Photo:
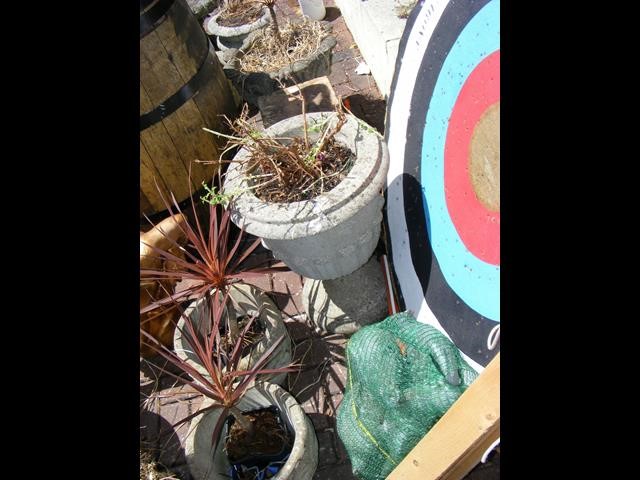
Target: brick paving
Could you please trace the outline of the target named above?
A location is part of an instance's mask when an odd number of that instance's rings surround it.
[[[288,376],[288,389],[300,403],[314,425],[319,444],[319,462],[313,480],[350,480],[355,478],[352,474],[349,459],[336,431],[335,413],[342,400],[346,378],[344,351],[348,337],[334,334],[319,335],[307,318],[301,305],[302,277],[291,271],[267,275],[258,281],[251,282],[267,292],[282,312],[285,323],[294,345],[294,361],[304,363],[302,371]],[[173,471],[177,477],[186,480],[191,479],[184,457],[184,441],[189,427],[188,423],[176,429],[172,429],[172,424],[196,410],[202,399],[197,395],[186,393],[173,378],[160,373],[146,361],[141,361],[140,375],[141,431],[141,446],[160,453],[160,462]],[[332,71],[328,77],[336,94],[343,99],[354,114],[383,133],[386,104],[371,75],[356,75],[355,70],[362,57],[341,15],[333,0],[325,0],[327,15],[325,19],[331,24],[338,42],[333,53]],[[297,0],[281,0],[277,6],[278,16],[301,16]],[[268,250],[259,247],[250,260],[256,265],[274,261]],[[260,124],[259,111],[254,118]],[[152,362],[164,363],[155,358]]]
[[[304,366],[301,372],[289,375],[287,390],[296,397],[314,425],[319,444],[318,465],[314,479],[319,480],[334,478],[352,479],[351,465],[336,431],[335,417],[336,411],[342,400],[346,378],[346,368],[344,362],[344,350],[347,339],[344,335],[319,335],[310,322],[304,317],[300,319],[286,319],[285,323],[294,343],[293,362],[301,362]],[[339,469],[340,475],[336,476]]]

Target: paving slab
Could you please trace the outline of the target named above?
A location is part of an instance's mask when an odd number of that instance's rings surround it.
[[[369,0],[365,1],[343,0],[336,0],[337,7],[339,7],[349,29],[360,49],[364,59],[369,66],[379,89],[386,98],[389,96],[399,44],[407,19],[400,19],[395,12],[395,2],[387,0]]]

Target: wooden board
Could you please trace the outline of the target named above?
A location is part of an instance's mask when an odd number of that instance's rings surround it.
[[[163,203],[160,196],[160,192],[166,197],[166,188],[162,180],[162,176],[157,172],[145,147],[142,141],[140,143],[140,191],[141,201],[140,206],[141,212],[151,212],[155,211],[154,205],[162,205]],[[161,190],[159,191],[154,180],[156,180]]]
[[[210,182],[217,167],[216,163],[226,141],[202,130],[204,127],[216,130],[224,130],[220,115],[226,115],[234,119],[238,111],[237,99],[217,57],[211,48],[210,42],[184,0],[177,0],[152,31],[140,39],[140,115],[151,112],[182,88],[199,72],[203,80],[192,97],[187,97],[177,109],[140,132],[140,213],[153,214],[166,209],[158,194],[155,184],[156,180],[167,197],[171,191],[179,202],[189,198],[190,192],[200,190],[203,181]],[[196,161],[214,162],[206,165]],[[191,168],[191,181],[189,185],[189,172]]]
[[[144,87],[151,102],[154,107],[176,92],[185,82],[176,67],[169,59],[169,54],[157,33],[153,31],[140,40],[140,82]],[[147,112],[141,103],[140,108],[140,113],[142,114]]]
[[[214,170],[194,160],[202,160],[207,161],[214,160],[219,156],[215,138],[203,131],[202,127],[210,128],[192,98],[172,114],[167,117],[163,122],[176,147],[180,151],[183,162],[188,172],[191,168],[192,180],[192,188],[197,189],[201,187],[201,180],[210,179]],[[177,90],[194,76],[200,67],[199,62],[203,56],[207,55],[206,62],[214,63],[213,54],[209,52],[209,43],[206,37],[202,35],[201,28],[197,22],[186,21],[178,15],[174,22],[168,21],[161,23],[155,31],[159,43],[170,55],[164,54],[180,76],[181,82],[173,90]],[[176,32],[176,23],[185,22],[185,28]],[[216,74],[224,74],[209,68],[212,77]],[[186,11],[177,10],[182,15],[187,15]]]
[[[465,476],[480,460],[484,452],[500,435],[500,354],[498,353],[476,380],[460,397],[438,422],[394,470],[386,479],[390,480],[457,480]]]
[[[188,184],[188,172],[182,160],[181,154],[175,145],[163,122],[159,122],[147,128],[140,133],[141,150],[144,146],[147,156],[141,156],[141,177],[140,182],[142,191],[150,201],[156,211],[161,211],[165,208],[163,203],[153,199],[158,197],[154,179],[162,189],[164,196],[168,198],[171,191],[179,201],[187,197],[189,193]],[[151,104],[146,93],[141,84],[140,95],[140,104]],[[152,173],[152,178],[145,178],[146,173]],[[149,189],[145,188],[149,184]]]

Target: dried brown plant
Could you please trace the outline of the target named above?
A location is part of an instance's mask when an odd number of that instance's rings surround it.
[[[303,135],[294,137],[272,137],[267,135],[248,120],[248,107],[245,105],[239,118],[233,121],[227,119],[233,135],[225,135],[205,128],[206,131],[228,138],[227,152],[236,147],[242,147],[249,152],[249,158],[245,170],[251,176],[252,188],[257,196],[267,201],[288,203],[313,198],[335,187],[347,174],[353,162],[353,152],[335,140],[335,136],[341,129],[347,120],[340,101],[335,112],[337,120],[333,126],[330,117],[309,126],[307,119],[304,98],[300,95],[303,118]],[[314,140],[310,139],[309,133],[316,134]]]

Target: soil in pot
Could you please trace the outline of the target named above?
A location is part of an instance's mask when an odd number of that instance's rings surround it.
[[[347,119],[342,111],[338,111],[338,123],[334,128],[328,128],[326,121],[316,122],[309,120],[306,126],[307,136],[302,135],[291,138],[270,138],[262,135],[246,120],[247,112],[245,107],[240,118],[233,123],[232,128],[236,136],[240,138],[250,137],[254,140],[247,166],[247,171],[251,176],[251,187],[256,197],[263,201],[271,203],[291,203],[312,199],[333,189],[348,175],[357,157],[348,147],[336,141],[335,136]]]
[[[290,175],[281,175],[283,166],[287,161],[277,157],[287,155],[282,151],[275,152],[269,163],[259,161],[260,167],[256,169],[256,175],[274,179],[276,181],[256,182],[254,192],[257,197],[264,201],[275,203],[286,203],[309,200],[329,191],[339,184],[348,174],[355,160],[355,155],[346,147],[337,143],[334,139],[330,139],[323,152],[318,153],[316,157],[317,177],[299,171]],[[304,154],[306,149],[303,138],[295,138],[289,145],[289,150],[296,155]]]
[[[259,317],[253,321],[249,329],[245,334],[243,340],[243,344],[241,353],[241,357],[249,355],[253,346],[262,340],[265,330],[264,326]],[[230,351],[229,345],[230,338],[227,332],[226,323],[221,332],[222,351]],[[239,331],[243,331],[251,317],[247,315],[243,315],[237,319]]]
[[[265,332],[265,327],[259,317],[254,320],[243,338],[243,344],[241,353],[241,357],[244,357],[250,354],[253,347],[261,341]],[[229,344],[232,343],[228,331],[227,321],[222,321],[220,324],[221,348],[222,352],[231,350]],[[251,317],[248,315],[242,315],[237,318],[239,332],[242,332]],[[222,361],[223,365],[226,365],[227,359],[223,356]],[[185,330],[185,336],[190,339],[189,333]],[[208,332],[212,329],[209,325]]]
[[[289,456],[294,442],[294,436],[288,429],[281,417],[279,409],[274,406],[246,412],[243,415],[253,424],[253,432],[249,433],[240,427],[239,423],[231,416],[226,421],[225,451],[231,465],[231,478],[235,480],[254,480],[258,478],[271,478],[276,475]]]
[[[228,27],[235,27],[256,22],[263,14],[263,7],[261,4],[232,0],[227,3],[225,9],[217,19],[217,23],[221,26]]]
[[[304,21],[299,23],[288,22],[279,28],[280,39],[274,33],[273,28],[266,28],[257,33],[249,49],[239,57],[239,70],[244,73],[261,72],[275,72],[297,61],[303,60],[309,57],[315,52],[319,50],[321,42],[329,34],[319,22]]]

